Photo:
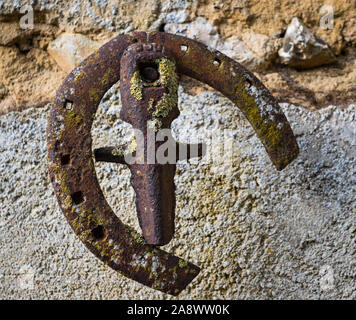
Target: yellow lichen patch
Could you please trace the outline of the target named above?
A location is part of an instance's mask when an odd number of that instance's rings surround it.
[[[95,63],[95,58],[94,60],[93,56],[89,56],[87,60],[84,62],[83,63],[83,67],[85,67],[91,64]]]
[[[138,233],[135,229],[128,225],[125,225],[125,227],[127,231],[130,235],[130,240],[133,240],[134,243],[142,244],[143,245],[147,244],[143,237]]]
[[[179,260],[179,262],[178,263],[180,268],[184,268],[188,266],[188,262],[183,260]]]
[[[113,72],[112,68],[108,68],[108,69],[104,75],[101,80],[101,84],[105,86],[106,85],[109,83],[109,78],[112,76]]]
[[[134,136],[131,142],[127,147],[127,151],[129,154],[135,152],[137,147],[137,142],[135,136]]]
[[[96,88],[92,88],[90,89],[89,90],[89,97],[90,101],[98,101],[100,97],[101,91],[101,90]]]
[[[130,87],[130,92],[133,97],[137,100],[142,100],[143,96],[142,95],[143,86],[143,82],[140,76],[139,71],[136,71],[130,81],[131,86]]]
[[[65,123],[66,127],[71,127],[74,125],[76,126],[80,124],[82,121],[83,120],[81,116],[73,111],[68,109],[65,115]]]
[[[72,200],[70,196],[70,191],[68,186],[66,182],[67,176],[65,170],[61,167],[56,164],[51,165],[51,167],[53,171],[54,177],[56,184],[60,186],[60,192],[59,194],[61,203],[64,208],[69,209],[72,207]]]
[[[152,119],[154,120],[149,120],[148,123],[148,127],[154,131],[156,132],[161,128],[162,124],[162,122],[161,121],[157,119]]]
[[[166,58],[156,59],[156,63],[158,63],[158,67],[160,75],[159,84],[162,86],[167,87],[169,93],[165,93],[161,99],[157,103],[155,106],[155,110],[152,114],[153,117],[166,117],[169,113],[175,106],[178,100],[178,76],[176,71],[176,67],[174,62]]]
[[[78,235],[79,239],[83,242],[87,241],[87,239],[88,239],[91,232],[91,230],[86,230],[84,231],[79,234]]]
[[[279,148],[284,148],[280,143],[282,139],[284,131],[282,130],[278,130],[277,127],[278,123],[273,121],[265,121],[265,120],[260,113],[259,108],[256,102],[254,97],[248,94],[244,87],[243,83],[240,83],[236,91],[237,104],[238,104],[245,115],[257,133],[259,137],[268,150],[268,149],[272,148],[277,151]]]
[[[84,79],[85,75],[85,73],[83,72],[80,73],[75,75],[75,77],[74,81],[76,82],[81,80]]]
[[[54,171],[55,180],[59,182],[60,182],[61,194],[65,195],[64,196],[69,194],[69,189],[67,185],[66,184],[66,174],[64,170],[60,167],[56,165],[56,166],[54,169],[53,167]]]
[[[133,137],[132,141],[125,147],[120,146],[112,150],[112,155],[115,156],[124,156],[130,154],[131,154],[136,151],[137,147],[137,144],[136,139],[137,138]]]
[[[99,241],[91,241],[91,244],[97,249],[99,253],[102,258],[110,258],[112,255],[112,247],[105,242]]]
[[[111,153],[112,153],[113,156],[123,156],[125,155],[125,151],[123,147],[122,149],[121,145],[120,147],[117,147],[113,149]]]
[[[68,208],[72,207],[72,200],[70,196],[68,194],[66,197],[65,195],[62,199],[62,203],[63,207],[65,207],[66,209],[70,209]]]
[[[151,98],[149,100],[149,104],[147,110],[151,110],[153,108],[154,100],[155,99]]]
[[[79,217],[76,217],[70,221],[70,224],[73,229],[77,235],[78,234],[79,234],[82,227],[79,220]]]
[[[113,149],[114,150],[110,153],[114,156],[126,156],[124,155],[130,154],[136,151],[137,145],[136,139],[134,136],[132,140],[128,145],[127,144],[125,148],[121,146],[118,147]]]

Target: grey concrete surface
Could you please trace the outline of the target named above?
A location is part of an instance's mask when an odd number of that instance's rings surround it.
[[[203,299],[356,299],[355,190],[355,104],[343,110],[334,106],[315,112],[291,105],[282,105],[296,135],[301,150],[299,158],[281,172],[275,170],[257,137],[241,113],[226,99],[212,92],[191,96],[181,86],[179,95],[181,115],[174,123],[174,133],[179,141],[186,142],[190,138],[207,140],[209,136],[219,136],[220,130],[229,129],[232,136],[234,156],[230,166],[204,161],[183,161],[178,163],[175,181],[177,186],[176,235],[172,242],[163,248],[201,266],[202,272],[178,298]],[[41,108],[9,113],[0,117],[0,299],[163,299],[172,299],[168,295],[152,290],[119,275],[94,257],[74,235],[60,211],[47,177],[45,128],[50,105]],[[117,215],[124,221],[139,230],[136,215],[133,190],[129,183],[129,172],[124,166],[112,164],[96,164],[97,174],[107,199]],[[130,127],[119,119],[120,101],[116,86],[104,98],[100,106],[92,133],[95,147],[122,143],[127,137]]]

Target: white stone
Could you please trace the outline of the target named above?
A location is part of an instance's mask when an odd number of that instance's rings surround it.
[[[87,37],[83,35],[79,34],[64,33],[56,39],[49,44],[48,48],[48,52],[51,56],[64,71],[69,73],[77,66],[88,56],[100,47],[99,43],[91,40]]]

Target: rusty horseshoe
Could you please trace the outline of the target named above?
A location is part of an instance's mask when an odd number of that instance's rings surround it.
[[[277,170],[281,170],[298,156],[298,145],[288,122],[277,102],[258,79],[238,63],[221,53],[193,40],[180,36],[159,32],[137,32],[130,35],[120,35],[110,41],[86,59],[69,74],[58,91],[48,120],[47,133],[48,162],[49,174],[59,205],[71,227],[79,238],[92,253],[112,268],[127,277],[152,288],[177,296],[200,272],[197,266],[157,247],[169,242],[174,233],[175,189],[174,184],[175,164],[128,164],[123,155],[136,153],[130,146],[109,147],[92,150],[91,128],[97,108],[105,92],[119,80],[122,101],[121,118],[144,132],[144,155],[148,151],[146,126],[149,122],[153,129],[166,128],[170,129],[171,123],[179,114],[177,106],[178,75],[183,74],[201,81],[219,91],[237,105],[251,124]],[[136,193],[136,207],[143,236],[119,220],[106,201],[97,179],[93,161],[108,161],[127,164],[131,172],[131,182]],[[198,145],[198,156],[203,154],[202,145]]]

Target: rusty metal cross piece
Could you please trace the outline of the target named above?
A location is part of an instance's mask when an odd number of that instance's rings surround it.
[[[219,91],[237,105],[251,124],[277,170],[281,170],[298,156],[297,143],[286,117],[280,109],[277,102],[257,78],[238,63],[219,52],[188,38],[161,32],[138,32],[131,35],[120,35],[107,43],[86,59],[67,76],[57,93],[48,121],[47,134],[49,175],[61,209],[74,232],[90,251],[105,263],[125,276],[147,286],[174,295],[178,294],[200,273],[197,266],[157,247],[170,241],[174,233],[175,192],[174,177],[176,168],[175,164],[144,163],[127,163],[126,154],[134,155],[137,151],[130,146],[108,147],[92,150],[91,127],[99,104],[106,91],[119,80],[122,105],[120,117],[134,128],[142,131],[144,138],[143,152],[145,159],[149,151],[148,130],[170,129],[172,121],[180,114],[177,106],[179,73],[201,81]],[[108,205],[98,182],[94,166],[94,161],[106,161],[127,164],[131,172],[131,183],[136,193],[136,206],[143,237],[131,227],[122,223]],[[200,143],[197,147],[199,156],[203,154],[203,147]],[[163,143],[155,141],[155,148]]]

